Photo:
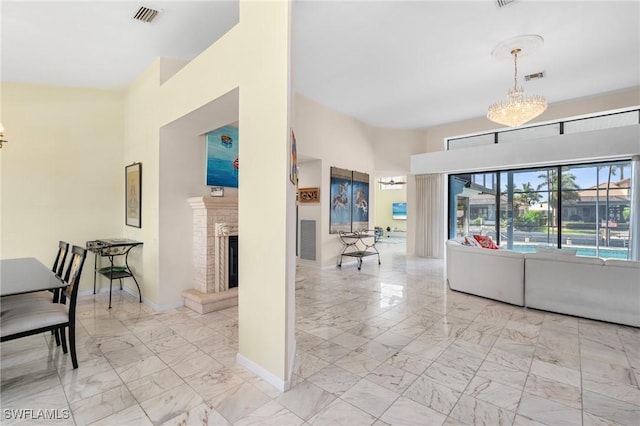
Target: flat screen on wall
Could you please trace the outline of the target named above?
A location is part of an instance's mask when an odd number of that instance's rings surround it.
[[[239,167],[238,156],[238,128],[229,126],[225,126],[206,134],[206,184],[209,186],[237,188]]]
[[[407,216],[407,210],[406,203],[392,203],[392,218],[398,220],[406,220]]]

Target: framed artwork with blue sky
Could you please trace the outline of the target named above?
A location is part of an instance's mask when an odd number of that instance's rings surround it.
[[[211,186],[238,188],[238,175],[239,171],[238,152],[238,127],[224,126],[206,134],[206,185]]]

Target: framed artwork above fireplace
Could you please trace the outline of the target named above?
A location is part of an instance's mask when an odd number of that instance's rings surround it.
[[[206,186],[238,188],[239,163],[238,154],[239,153],[238,146],[239,142],[238,137],[238,127],[224,126],[206,134]]]

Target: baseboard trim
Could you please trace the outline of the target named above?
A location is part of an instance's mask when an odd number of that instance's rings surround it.
[[[184,301],[181,301],[170,304],[160,305],[150,300],[142,295],[142,302],[148,306],[152,309],[157,312],[162,312],[178,308],[184,306]],[[123,291],[132,296],[138,298],[138,293],[137,289],[133,289],[123,286]],[[89,289],[90,290],[83,290],[78,292],[78,297],[93,296],[93,290]],[[96,294],[106,293],[110,292],[108,287],[102,287],[97,289]],[[116,292],[120,291],[119,288],[112,290]]]
[[[288,376],[289,380],[285,382],[285,391],[289,390],[291,382],[291,378],[293,377],[293,373],[295,364],[295,360],[297,351],[297,341],[294,339],[291,349],[290,354],[289,361]]]
[[[266,381],[273,386],[279,391],[284,392],[288,389],[290,385],[290,381],[285,381],[275,375],[242,355],[239,353],[237,353],[236,358],[237,363],[243,366]]]

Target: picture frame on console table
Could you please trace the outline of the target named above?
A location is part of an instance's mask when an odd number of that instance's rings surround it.
[[[141,182],[142,164],[138,162],[125,167],[125,222],[127,226],[141,228]]]

